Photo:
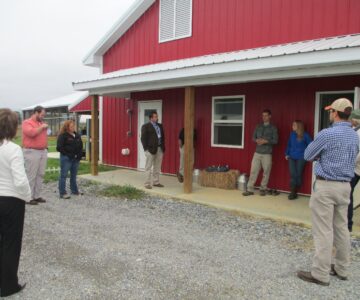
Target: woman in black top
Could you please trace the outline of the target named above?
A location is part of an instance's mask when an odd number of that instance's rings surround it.
[[[71,120],[67,120],[64,124],[62,128],[58,137],[57,144],[57,149],[60,153],[60,165],[61,171],[59,181],[59,188],[60,198],[67,199],[71,198],[66,191],[66,178],[69,171],[70,171],[70,187],[72,195],[80,195],[78,188],[76,179],[80,160],[81,160],[82,156],[83,147],[83,143],[79,134],[75,132],[75,123]]]

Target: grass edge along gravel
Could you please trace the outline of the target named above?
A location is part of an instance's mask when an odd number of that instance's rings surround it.
[[[105,197],[114,198],[120,198],[134,200],[142,199],[146,194],[145,192],[130,185],[118,186],[120,185],[110,185],[98,191],[98,194]]]

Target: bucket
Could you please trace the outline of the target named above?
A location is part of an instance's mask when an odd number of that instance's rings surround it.
[[[193,183],[199,183],[200,171],[199,169],[194,169],[193,174]]]
[[[248,178],[247,174],[243,173],[245,174],[241,174],[238,178],[237,183],[238,190],[242,191],[246,191],[247,189]]]

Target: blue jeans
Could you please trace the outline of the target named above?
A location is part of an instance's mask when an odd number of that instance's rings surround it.
[[[79,160],[75,159],[72,159],[65,155],[61,154],[60,155],[60,168],[59,187],[60,196],[62,196],[66,194],[66,180],[69,170],[70,172],[70,188],[72,193],[75,194],[79,193],[76,180],[78,170],[79,166]]]
[[[302,185],[302,178],[304,167],[306,162],[304,159],[300,159],[296,160],[289,158],[289,163],[290,177],[290,187],[294,189],[294,188],[299,187]]]

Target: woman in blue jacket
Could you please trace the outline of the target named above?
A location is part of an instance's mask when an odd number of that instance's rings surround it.
[[[289,162],[290,178],[290,184],[291,192],[288,197],[289,200],[293,200],[297,198],[297,190],[301,187],[302,183],[302,178],[304,167],[306,162],[304,159],[304,152],[307,146],[311,143],[312,139],[308,133],[304,131],[304,123],[299,120],[295,120],[292,125],[292,131],[289,138],[287,148],[285,153],[285,157]]]

